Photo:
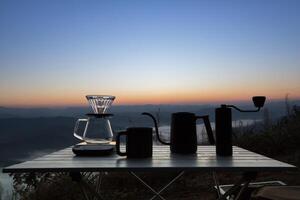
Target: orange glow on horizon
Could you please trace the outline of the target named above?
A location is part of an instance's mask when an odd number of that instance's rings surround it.
[[[245,92],[240,91],[220,92],[218,93],[214,92],[201,92],[197,93],[192,91],[184,91],[186,92],[178,91],[171,91],[165,92],[159,91],[156,93],[152,92],[144,93],[140,92],[136,91],[137,92],[130,91],[132,92],[126,92],[110,93],[115,95],[116,99],[113,105],[133,105],[156,104],[206,104],[223,103],[241,101],[251,101],[251,97],[255,95],[266,95],[268,100],[275,100],[284,99],[285,93],[279,95],[275,93],[268,92],[264,93],[256,93],[251,91]],[[17,96],[13,98],[15,101],[8,99],[2,99],[2,102],[0,102],[0,106],[15,107],[57,107],[80,106],[89,106],[86,100],[84,94],[78,94],[66,95],[60,94],[62,95],[34,96],[19,97]],[[300,99],[300,96],[296,96],[290,95],[290,99]]]

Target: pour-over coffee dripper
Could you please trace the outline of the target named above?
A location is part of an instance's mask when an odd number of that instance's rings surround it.
[[[86,97],[94,113],[85,114],[89,117],[85,119],[78,119],[75,125],[74,132],[74,136],[79,139],[87,143],[93,143],[106,144],[111,142],[113,137],[113,133],[109,119],[113,114],[106,113],[109,108],[112,104],[115,98],[114,96],[108,95],[87,95]],[[83,131],[83,134],[79,134],[78,132],[80,128],[80,122],[85,122],[86,124]]]
[[[108,109],[112,104],[115,98],[115,96],[105,95],[87,95],[86,97],[90,105],[91,106],[94,113],[95,114],[105,114]]]

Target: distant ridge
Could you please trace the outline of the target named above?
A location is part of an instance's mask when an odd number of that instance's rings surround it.
[[[143,112],[148,112],[164,114],[168,116],[174,112],[193,112],[197,114],[209,114],[211,119],[214,119],[214,113],[215,108],[219,106],[219,104],[215,105],[204,104],[192,105],[183,105],[163,104],[159,105],[151,104],[146,104],[144,105],[114,105],[110,108],[109,112],[116,114],[114,115],[128,116],[129,114],[134,116],[139,115]],[[56,117],[58,116],[73,117],[77,118],[86,116],[84,115],[92,111],[87,104],[86,106],[77,107],[73,106],[68,107],[38,108],[16,108],[10,107],[0,106],[0,118],[5,118],[18,117],[23,118],[46,117]],[[282,116],[286,113],[286,106],[285,101],[267,101],[264,109],[267,108],[270,113],[270,116],[275,119]],[[234,104],[242,108],[249,109],[253,108],[252,102],[242,102]],[[300,100],[290,100],[289,102],[291,109],[294,104],[300,106]],[[247,117],[247,116],[240,113],[234,111],[233,116],[234,118]],[[261,118],[264,112],[260,112],[256,114],[249,116],[251,118],[256,116]]]

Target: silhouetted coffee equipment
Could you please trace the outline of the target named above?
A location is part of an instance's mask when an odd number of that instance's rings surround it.
[[[204,121],[210,144],[214,144],[215,143],[213,135],[211,126],[209,121],[209,117],[207,115],[203,116],[196,116],[194,113],[184,112],[173,113],[172,116],[171,123],[170,142],[162,141],[159,135],[157,122],[155,118],[152,114],[144,112],[143,115],[147,115],[153,119],[155,128],[156,135],[159,142],[166,145],[170,145],[170,149],[172,153],[189,154],[196,153],[197,149],[197,142],[196,119],[203,119]]]
[[[131,128],[127,128],[127,130],[119,133],[118,134],[116,138],[116,149],[117,153],[121,156],[127,156],[127,158],[143,158],[152,157],[152,148],[153,144],[152,135],[152,128],[146,127],[129,127]],[[125,152],[121,152],[120,145],[120,138],[123,134],[126,138],[126,148]]]
[[[267,97],[261,96],[254,96],[252,99],[255,107],[258,109],[254,110],[243,110],[233,105],[226,105],[224,104],[215,110],[215,120],[216,128],[215,126],[216,136],[216,151],[217,155],[222,156],[232,156],[232,112],[231,108],[233,108],[241,112],[258,112],[264,105],[266,98]]]

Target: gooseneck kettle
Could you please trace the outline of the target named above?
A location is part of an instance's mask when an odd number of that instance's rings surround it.
[[[170,145],[170,149],[172,153],[187,154],[191,154],[196,153],[197,149],[197,142],[196,119],[203,119],[210,144],[216,144],[214,139],[213,134],[208,115],[202,116],[197,116],[193,113],[185,112],[181,112],[173,113],[171,117],[171,123],[170,142],[166,142],[162,140],[159,135],[157,122],[155,118],[152,114],[145,112],[141,114],[151,117],[154,123],[156,135],[159,142],[166,145]]]

